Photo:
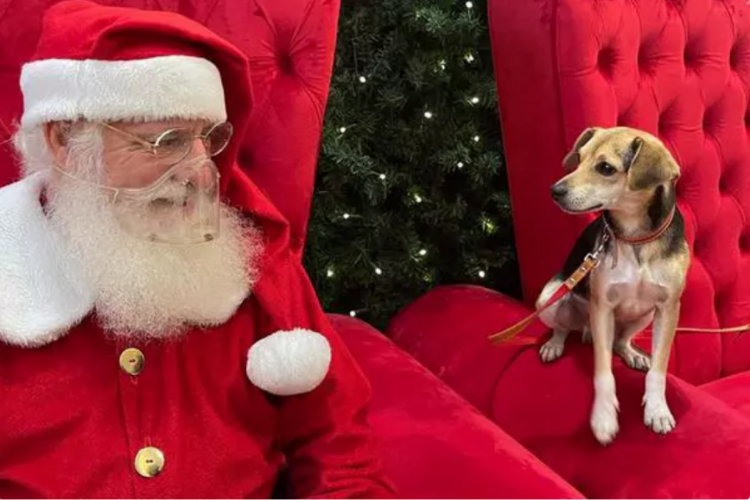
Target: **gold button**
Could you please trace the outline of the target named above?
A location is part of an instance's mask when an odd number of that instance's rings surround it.
[[[164,469],[165,459],[162,451],[154,447],[145,447],[139,450],[135,458],[135,468],[139,475],[146,478],[151,478],[159,474]]]
[[[128,348],[122,352],[119,359],[119,363],[122,370],[131,375],[138,375],[143,370],[145,361],[143,353],[139,350],[135,348]]]

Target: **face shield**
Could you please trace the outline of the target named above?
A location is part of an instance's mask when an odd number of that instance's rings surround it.
[[[123,229],[135,237],[151,242],[184,245],[210,242],[218,238],[220,229],[219,171],[211,158],[225,149],[232,135],[232,129],[229,123],[223,122],[206,128],[199,134],[187,128],[170,129],[161,133],[153,142],[141,138],[106,123],[101,125],[129,139],[129,148],[120,159],[119,168],[135,173],[127,187],[116,187],[94,184],[110,193],[109,199],[116,220]],[[205,152],[191,158],[196,139],[201,139]],[[61,170],[66,176],[79,179]]]
[[[139,189],[127,188],[114,190],[112,201],[113,211],[121,226],[129,233],[136,237],[156,243],[181,244],[193,244],[209,242],[219,237],[220,227],[219,173],[214,163],[205,155],[178,163],[151,185]]]

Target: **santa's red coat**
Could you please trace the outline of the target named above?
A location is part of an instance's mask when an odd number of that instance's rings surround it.
[[[291,476],[288,482],[295,496],[330,497],[380,497],[389,495],[382,481],[377,449],[373,449],[364,413],[369,388],[336,336],[328,335],[334,354],[328,378],[322,387],[301,396],[279,397],[266,394],[249,382],[245,374],[246,352],[261,333],[273,328],[256,299],[250,298],[227,324],[215,329],[190,331],[185,337],[169,342],[136,343],[103,334],[90,319],[53,344],[34,350],[0,344],[0,498],[156,497],[226,498],[271,496],[286,450]],[[142,478],[134,469],[135,455],[143,446],[156,446],[165,454],[164,470],[154,478]],[[125,373],[119,366],[119,354],[127,347],[137,347],[145,355],[145,367],[136,377]]]

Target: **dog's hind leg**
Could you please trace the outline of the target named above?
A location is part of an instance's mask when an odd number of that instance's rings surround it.
[[[561,357],[564,351],[565,343],[569,334],[568,330],[557,328],[555,328],[552,336],[540,349],[539,353],[542,360],[547,363],[551,362]]]

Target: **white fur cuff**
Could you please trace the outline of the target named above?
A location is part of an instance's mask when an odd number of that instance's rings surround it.
[[[328,372],[331,360],[331,348],[325,336],[310,330],[298,328],[293,330],[279,331],[258,341],[249,349],[246,370],[247,376],[252,383],[264,391],[281,396],[286,396],[302,394],[313,390],[323,381]]]

